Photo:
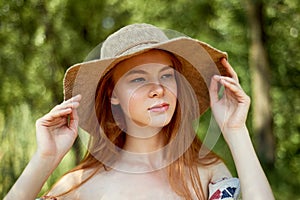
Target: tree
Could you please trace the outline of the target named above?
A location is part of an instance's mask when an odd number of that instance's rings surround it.
[[[264,42],[267,37],[265,33],[263,24],[264,17],[263,6],[263,2],[259,0],[248,0],[246,5],[249,25],[249,30],[250,34],[251,44],[249,51],[249,64],[251,69],[252,79],[252,86],[253,122],[253,128],[255,136],[255,140],[259,155],[265,164],[269,164],[269,166],[273,166],[274,162],[275,154],[275,146],[273,130],[272,104],[270,94],[271,83],[270,82],[270,72],[268,58],[268,54],[265,48],[265,44]]]

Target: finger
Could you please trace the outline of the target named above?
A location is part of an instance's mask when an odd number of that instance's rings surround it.
[[[41,121],[40,119],[42,125],[46,126],[57,125],[57,122],[58,124],[60,120],[61,121],[64,117],[66,121],[68,115],[72,112],[72,109],[68,108],[65,109],[61,110],[57,110],[49,113],[45,115],[45,116],[41,118]]]
[[[234,79],[230,77],[222,76],[215,75],[217,76],[214,78],[220,82],[221,80],[225,80],[225,81],[230,83],[236,85],[241,88],[240,84]]]
[[[210,86],[209,88],[209,92],[211,104],[212,105],[218,101],[219,100],[218,96],[218,92],[219,88],[218,87],[218,83],[217,76],[213,76],[211,80]]]
[[[69,118],[70,122],[69,125],[72,126],[78,124],[78,116],[76,108],[78,108],[79,104],[79,102],[81,99],[81,95],[76,95],[78,96],[73,97],[74,101],[76,101],[78,102],[74,102],[70,101],[73,103],[72,112],[69,117],[71,118]],[[75,105],[73,104],[75,103]]]
[[[222,58],[221,62],[224,67],[225,67],[227,71],[231,76],[232,78],[238,82],[239,82],[237,74],[229,63],[226,58]]]
[[[62,124],[66,124],[65,122],[68,122],[68,117],[72,112],[74,109],[78,108],[79,104],[79,102],[81,99],[81,95],[77,95],[73,97],[56,106],[47,114],[42,118],[41,119],[42,125],[49,126],[56,125],[62,121],[62,120],[62,118],[66,118],[63,121],[64,123]]]
[[[78,114],[76,109],[74,109],[70,115],[69,127],[75,135],[76,134],[77,134],[78,125],[79,117],[78,119]]]
[[[63,110],[67,108],[76,109],[79,105],[79,103],[81,99],[81,95],[76,95],[78,96],[73,97],[68,100],[67,100],[56,106],[51,110],[51,112],[57,110]]]
[[[66,100],[64,100],[64,102],[73,101],[80,101],[82,97],[80,94],[78,94]]]
[[[240,87],[237,86],[237,85],[230,82],[224,79],[223,79],[219,82],[223,85],[224,85],[225,88],[230,90],[232,92],[237,93],[235,92],[239,92],[241,91]]]
[[[74,109],[78,108],[79,104],[79,102],[67,102],[60,105],[62,106],[59,106],[63,109],[68,108]]]
[[[59,110],[55,110],[57,111],[51,113],[51,115],[53,118],[68,117],[66,116],[72,113],[72,108],[67,108],[69,107]]]
[[[79,103],[81,99],[81,95],[77,95],[63,102],[61,105],[67,105],[71,107],[72,108],[76,108],[73,106],[78,106]]]
[[[230,82],[224,79],[221,79],[220,83],[225,87],[225,90],[229,90],[231,94],[233,94],[235,99],[239,102],[243,102],[246,98],[247,96],[243,90],[237,85]]]

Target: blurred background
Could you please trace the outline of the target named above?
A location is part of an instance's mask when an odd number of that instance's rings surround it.
[[[90,51],[111,33],[128,24],[144,22],[153,24],[163,28],[173,29],[206,42],[219,49],[228,52],[229,60],[238,73],[242,86],[252,99],[252,104],[247,124],[256,150],[277,199],[300,199],[300,91],[300,4],[298,0],[181,0],[91,0],[87,1],[77,0],[12,0],[8,1],[0,0],[0,191],[0,199],[2,199],[16,180],[30,159],[36,148],[35,137],[35,121],[50,110],[55,105],[63,101],[62,81],[65,70],[70,66],[84,60]],[[78,139],[72,149],[45,185],[43,191],[47,190],[62,174],[77,164],[86,150]],[[233,174],[236,174],[230,153],[221,137],[214,150],[224,158]],[[209,112],[201,118],[207,122],[210,116]]]

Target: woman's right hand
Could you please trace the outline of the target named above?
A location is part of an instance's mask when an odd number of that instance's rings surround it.
[[[37,152],[34,155],[26,167],[21,175],[11,189],[4,199],[6,200],[15,199],[21,200],[34,199],[36,198],[45,182],[54,170],[64,156],[72,146],[78,134],[77,127],[78,129],[78,117],[76,109],[77,109],[82,96],[78,95],[56,106],[48,113],[36,121]]]
[[[36,121],[36,126],[37,148],[37,154],[44,158],[50,158],[54,159],[58,161],[67,153],[72,146],[78,134],[78,120],[77,109],[82,96],[78,95],[68,100],[63,102],[55,107],[48,113]]]

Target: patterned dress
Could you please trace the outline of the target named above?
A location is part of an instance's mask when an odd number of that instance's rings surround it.
[[[222,200],[220,199],[229,200],[235,200],[239,199],[240,193],[240,183],[238,178],[225,178],[221,180],[214,183],[210,183],[209,186],[209,200]]]

